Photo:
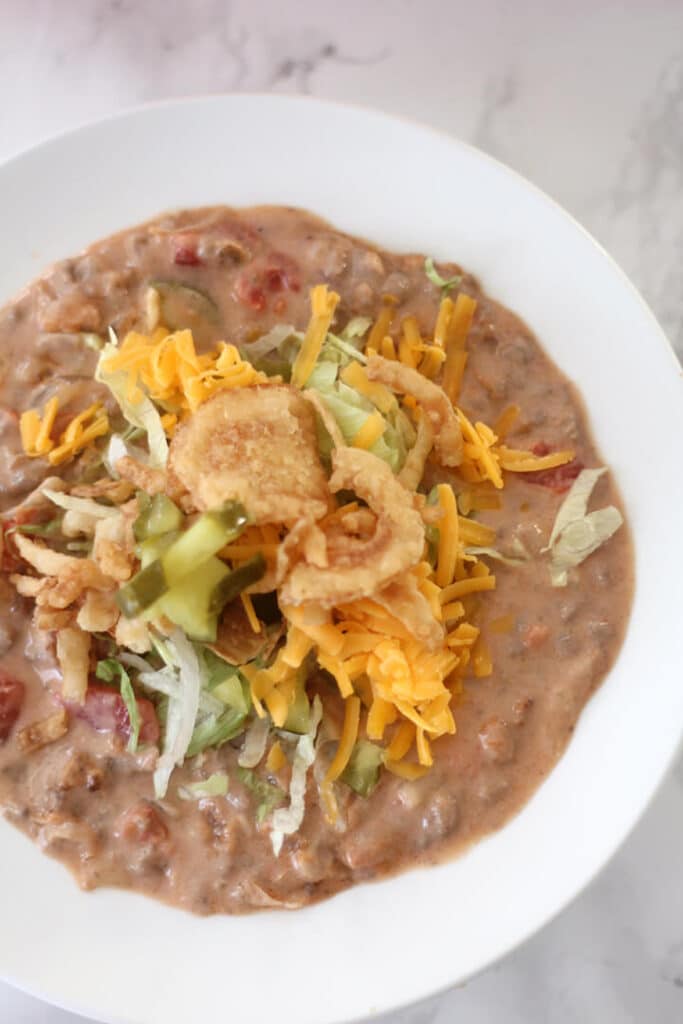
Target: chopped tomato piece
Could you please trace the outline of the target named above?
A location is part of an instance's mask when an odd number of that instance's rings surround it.
[[[566,492],[585,466],[579,461],[575,459],[570,462],[558,467],[523,474],[524,479],[530,483],[544,486],[558,494]],[[545,442],[541,441],[531,446],[531,452],[540,457],[551,454],[552,448]]]
[[[69,704],[70,709],[74,715],[85,720],[98,732],[116,733],[127,741],[130,736],[130,720],[125,703],[120,693],[112,687],[99,683],[91,683],[88,687],[84,704]],[[137,704],[140,717],[140,726],[139,743],[158,744],[160,732],[155,706],[148,699],[137,697]]]
[[[284,292],[299,292],[301,288],[300,270],[297,263],[286,255],[275,252],[264,258],[254,261],[242,271],[235,283],[235,295],[239,301],[257,311],[262,311],[267,307],[269,295],[280,295]],[[277,307],[281,308],[282,304],[279,300]]]
[[[174,264],[185,266],[200,266],[203,262],[198,252],[198,242],[196,236],[192,235],[177,235],[173,237],[174,251],[173,258]]]
[[[4,742],[10,734],[18,717],[23,703],[26,688],[22,682],[10,676],[0,669],[0,742]]]

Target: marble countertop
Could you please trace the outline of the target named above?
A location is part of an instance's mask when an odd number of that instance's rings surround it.
[[[231,0],[70,0],[1,0],[0,25],[0,159],[55,133],[137,103],[174,96],[238,90],[304,93],[369,105],[436,125],[476,145],[523,173],[572,212],[618,261],[646,298],[683,359],[683,4],[678,0],[575,0],[571,5],[531,0],[481,0],[474,6],[451,0],[316,0]],[[642,821],[609,866],[565,912],[512,955],[460,988],[380,1020],[384,1024],[446,1024],[457,1019],[472,1024],[562,1024],[598,1020],[606,1024],[655,1020],[660,1024],[678,1024],[683,1018],[683,762],[680,758]],[[76,1024],[81,1018],[56,1010],[0,984],[0,1021],[10,1024]]]

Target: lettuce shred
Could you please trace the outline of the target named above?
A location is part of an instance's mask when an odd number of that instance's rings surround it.
[[[607,472],[605,467],[581,471],[559,509],[547,544],[542,550],[550,553],[550,571],[552,586],[563,587],[568,584],[568,571],[580,564],[601,545],[611,538],[623,523],[623,517],[614,505],[587,514],[588,503],[593,490],[599,479]]]
[[[300,827],[304,816],[307,772],[315,759],[315,739],[322,716],[322,704],[317,694],[313,702],[308,732],[298,739],[293,761],[289,791],[290,802],[288,807],[279,809],[274,812],[272,818],[271,843],[275,856],[279,856],[285,836],[294,834]]]
[[[110,372],[106,371],[104,364],[118,352],[118,340],[114,332],[110,328],[110,340],[102,349],[95,372],[95,379],[106,386],[115,398],[124,417],[131,426],[144,430],[147,434],[149,451],[149,462],[152,467],[164,469],[168,458],[168,444],[159,413],[148,396],[143,395],[139,401],[133,403],[128,396],[128,376],[124,371]]]

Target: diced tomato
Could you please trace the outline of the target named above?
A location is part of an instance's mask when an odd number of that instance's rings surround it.
[[[158,809],[148,801],[140,800],[125,811],[119,818],[115,827],[115,831],[118,836],[128,842],[138,844],[148,844],[157,845],[165,842],[168,838],[168,829]]]
[[[523,474],[524,478],[527,482],[543,486],[558,494],[566,492],[584,467],[582,463],[575,459],[563,465],[549,469],[536,471]],[[552,448],[545,442],[541,441],[534,444],[531,449],[534,455],[541,457],[551,454]]]
[[[301,288],[300,270],[297,263],[291,257],[273,251],[268,257],[254,261],[245,268],[235,282],[235,294],[238,300],[255,311],[262,311],[266,308],[269,294],[278,295],[284,292],[299,292]],[[276,300],[279,307],[283,306],[280,300]]]
[[[573,460],[563,465],[550,469],[537,471],[524,474],[524,478],[530,483],[544,486],[557,494],[565,493],[585,466],[577,460]]]
[[[84,704],[70,704],[69,708],[74,715],[87,721],[96,731],[108,733],[115,732],[127,741],[130,736],[130,720],[127,709],[120,692],[112,687],[99,683],[89,683]],[[137,697],[137,704],[140,717],[140,726],[139,743],[158,744],[160,732],[155,706],[148,699]]]
[[[237,280],[235,286],[235,293],[238,300],[244,305],[255,311],[259,312],[263,311],[266,307],[267,302],[265,293],[262,287],[251,282],[247,274],[241,274]]]
[[[0,742],[4,742],[8,738],[21,710],[25,694],[25,687],[22,682],[10,676],[0,669]]]
[[[173,258],[174,264],[185,266],[200,266],[203,262],[198,252],[198,241],[196,236],[189,234],[185,235],[180,234],[173,236],[174,253]]]

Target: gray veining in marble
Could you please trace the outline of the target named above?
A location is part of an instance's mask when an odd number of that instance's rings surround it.
[[[683,3],[679,0],[575,0],[571,5],[539,0],[480,0],[476,5],[454,0],[288,0],[223,0],[1,0],[0,15],[0,158],[33,144],[45,136],[140,102],[181,95],[237,90],[305,93],[373,106],[434,125],[471,142],[520,171],[564,205],[601,241],[641,290],[683,358]],[[467,985],[379,1020],[383,1024],[569,1024],[599,1021],[603,1024],[677,1024],[683,1020],[683,761],[679,760],[642,822],[606,870],[575,903],[529,942]],[[0,985],[1,1024],[71,1024],[78,1019]]]

